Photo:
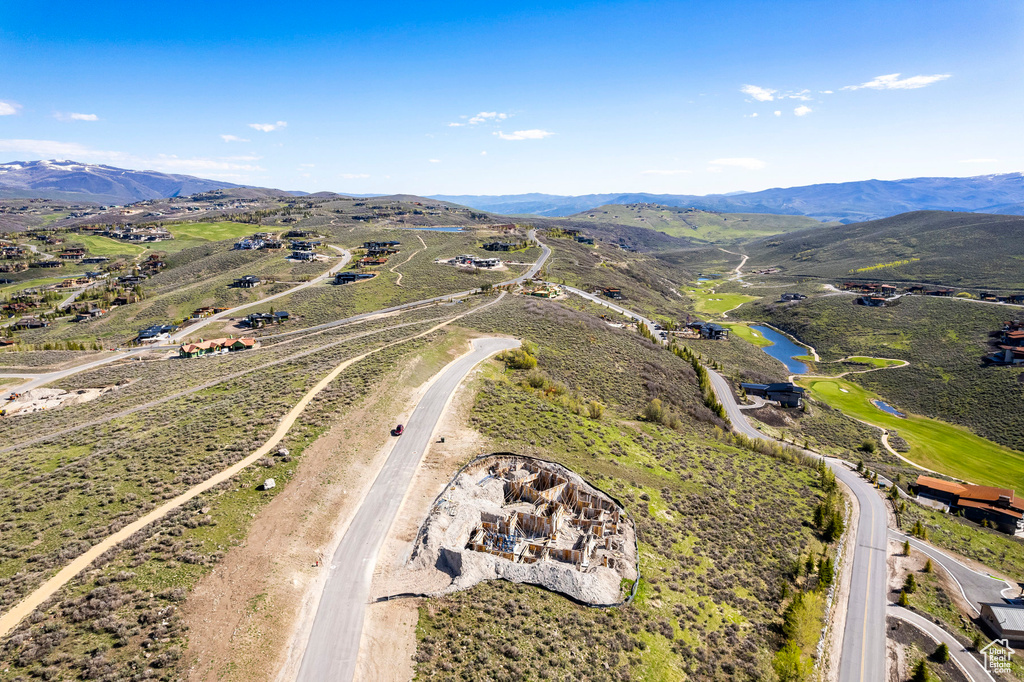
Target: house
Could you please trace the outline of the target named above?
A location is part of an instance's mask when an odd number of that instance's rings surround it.
[[[1024,294],[1014,294],[1007,297],[1007,302],[1013,304],[1024,304]]]
[[[85,253],[84,249],[68,249],[70,250],[63,251],[57,254],[59,259],[66,260],[77,260],[82,259]]]
[[[727,340],[729,337],[729,329],[720,325],[712,323],[700,321],[693,321],[686,324],[687,329],[699,334],[700,338],[715,340]]]
[[[320,241],[308,240],[292,240],[290,243],[291,248],[297,250],[313,250],[322,244]]]
[[[623,297],[620,289],[616,288],[601,288],[600,293],[610,299],[619,300],[623,299]]]
[[[77,314],[74,321],[77,322],[85,322],[101,316],[105,314],[107,310],[99,309],[98,308],[85,311]]]
[[[1018,648],[1024,647],[1024,605],[1003,603],[981,603],[980,619],[993,634],[997,640],[1006,640],[1007,644]],[[983,650],[988,660],[988,653],[984,648]],[[989,645],[998,645],[998,641]]]
[[[397,241],[369,241],[363,243],[363,248],[369,251],[375,249],[381,249],[394,248],[401,245],[401,243]]]
[[[252,338],[218,338],[194,343],[182,344],[179,348],[179,358],[193,358],[215,353],[236,351],[250,349],[256,346],[256,341]]]
[[[373,278],[377,273],[362,273],[351,271],[337,273],[334,278],[334,283],[339,285],[352,283],[360,280]]]
[[[63,264],[60,260],[54,259],[47,260],[42,260],[31,263],[31,267],[46,268],[59,268],[63,266]]]
[[[364,257],[359,260],[358,263],[361,267],[367,267],[378,266],[386,264],[389,258],[385,257],[374,258],[368,257]]]
[[[136,340],[139,342],[155,342],[169,339],[170,334],[179,329],[179,327],[172,325],[155,325],[139,331]]]
[[[0,348],[3,348],[11,346],[17,345],[18,340],[11,338],[0,338]]]
[[[290,316],[288,312],[284,311],[278,311],[271,313],[254,313],[247,316],[246,322],[252,329],[261,328],[273,324],[279,324],[288,320]]]
[[[886,298],[879,296],[862,296],[854,299],[854,304],[861,305],[872,307],[884,307],[887,302]]]
[[[123,285],[129,286],[133,286],[141,284],[146,281],[146,277],[138,275],[131,275],[127,276],[118,277],[117,282]]]
[[[398,249],[391,247],[377,247],[373,248],[367,249],[367,256],[374,257],[394,255],[398,253]]]
[[[259,285],[261,282],[261,278],[251,275],[247,275],[234,281],[233,286],[239,288],[253,288]]]
[[[484,268],[491,268],[498,267],[501,263],[500,258],[475,258],[472,263],[475,267]]]
[[[496,241],[483,244],[482,249],[490,251],[512,251],[516,246],[515,244],[508,242]]]
[[[576,242],[584,244],[593,245],[594,243],[594,238],[580,235],[576,235],[574,238]]]
[[[942,501],[949,505],[951,511],[960,511],[965,517],[980,523],[986,520],[992,526],[1005,533],[1012,534],[1024,529],[1024,498],[1016,496],[1014,490],[947,481],[929,476],[919,475],[913,487],[917,495]]]
[[[807,296],[799,293],[784,293],[781,297],[781,301],[796,301],[803,300],[807,298]]]
[[[102,256],[92,256],[87,258],[83,258],[81,262],[83,264],[99,264],[108,262],[109,258]]]
[[[14,330],[32,329],[36,329],[48,327],[50,323],[47,321],[32,317],[23,317],[13,325]]]
[[[745,390],[747,394],[765,398],[766,400],[778,402],[781,407],[800,407],[805,389],[790,383],[757,384],[747,383],[740,383],[741,387]]]
[[[882,294],[886,296],[890,296],[895,295],[897,291],[897,287],[894,285],[882,284],[879,288]]]
[[[923,292],[925,295],[947,297],[953,296],[955,292],[953,289],[941,288],[940,289],[930,290],[926,290]]]
[[[923,285],[913,285],[907,288],[908,293],[920,293],[924,292],[925,288]]]
[[[295,260],[304,261],[312,261],[316,260],[316,255],[313,251],[303,250],[294,250],[290,257]]]

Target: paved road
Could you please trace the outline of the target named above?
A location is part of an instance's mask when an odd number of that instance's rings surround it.
[[[996,682],[991,674],[984,668],[982,663],[964,648],[963,644],[943,629],[931,621],[909,610],[896,606],[890,606],[887,611],[889,615],[911,624],[929,636],[933,641],[947,644],[952,659],[960,669],[972,682]]]
[[[620,313],[630,319],[638,321],[646,326],[651,334],[657,335],[653,321],[645,317],[614,303],[607,299],[603,298],[599,295],[593,294],[565,285],[550,283],[560,287],[574,294]]]
[[[871,485],[840,461],[825,457],[826,462],[841,480],[851,488],[858,500],[860,513],[852,568],[853,572],[845,624],[843,630],[843,645],[839,671],[840,682],[885,682],[885,611],[887,603],[886,571],[887,541],[887,519],[884,501]],[[717,397],[724,406],[735,430],[749,437],[770,440],[750,424],[738,405],[726,380],[715,371],[708,369],[708,374]]]
[[[346,682],[353,678],[361,637],[365,609],[378,553],[419,464],[422,454],[432,440],[434,430],[450,398],[467,373],[480,362],[493,353],[518,346],[520,342],[510,339],[487,338],[474,340],[474,350],[453,363],[439,375],[424,395],[410,417],[404,433],[398,440],[343,537],[330,563],[330,573],[321,598],[298,675],[299,682]]]
[[[115,361],[132,357],[151,350],[151,347],[139,350],[115,353],[114,355],[107,356],[94,361],[62,370],[40,374],[20,374],[0,373],[0,378],[32,378],[32,380],[17,387],[17,391],[22,393],[69,376],[101,366]]]
[[[1001,580],[971,569],[957,559],[931,545],[892,529],[888,529],[889,537],[901,543],[909,539],[912,549],[921,552],[931,558],[934,563],[942,567],[955,581],[976,615],[980,614],[979,605],[985,603],[1002,602],[1003,598],[1016,597],[1020,592],[1020,588]]]

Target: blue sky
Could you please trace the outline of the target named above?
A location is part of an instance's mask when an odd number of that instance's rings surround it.
[[[1024,4],[1017,0],[966,2],[668,2],[370,3],[150,2],[52,3],[0,0],[0,161],[59,158],[189,174],[288,189],[431,194],[582,193],[632,191],[699,194],[875,178],[976,175],[1024,170]]]

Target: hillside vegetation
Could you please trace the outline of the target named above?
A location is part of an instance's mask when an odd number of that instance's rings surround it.
[[[802,229],[810,229],[827,225],[818,220],[804,216],[749,213],[723,213],[704,211],[696,209],[655,204],[640,203],[636,204],[614,204],[602,206],[572,216],[575,220],[616,223],[651,229],[673,236],[684,238],[699,242],[727,244]]]
[[[830,279],[850,279],[932,283],[955,287],[992,288],[1002,290],[1024,290],[1024,216],[1011,216],[929,211],[919,211],[881,220],[842,226],[800,231],[760,240],[746,246],[750,258],[746,270],[772,266],[780,266],[785,274]]]

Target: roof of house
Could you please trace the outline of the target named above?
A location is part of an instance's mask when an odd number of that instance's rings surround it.
[[[958,495],[962,493],[966,490],[966,486],[961,484],[924,475],[919,475],[916,481],[916,486],[924,486],[936,490],[954,495]]]
[[[1019,519],[1024,518],[1024,513],[1011,508],[1010,509],[999,507],[990,503],[968,499],[961,498],[958,502],[958,506],[979,509],[983,509],[992,511]]]
[[[991,611],[1001,630],[1005,632],[1009,630],[1016,631],[1024,631],[1024,606],[999,603],[982,603],[983,610],[987,606]]]
[[[1013,489],[1001,488],[951,482],[920,474],[915,485],[924,486],[961,497],[959,504],[963,506],[977,506],[966,503],[973,502],[989,505],[998,502],[1000,498],[1008,498],[1011,507],[1020,510],[1024,510],[1024,499],[1018,498]]]

